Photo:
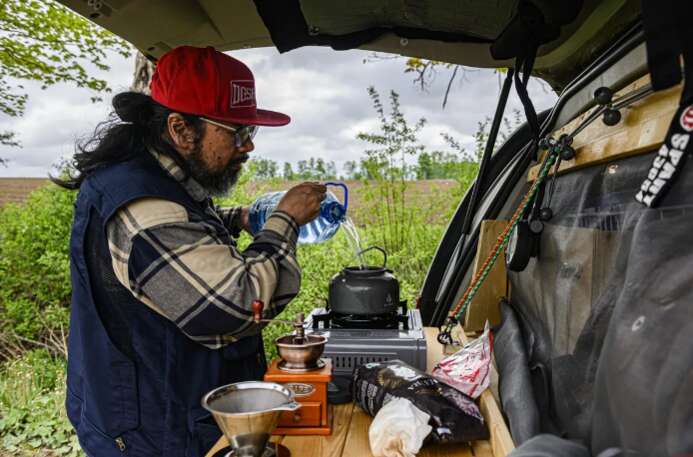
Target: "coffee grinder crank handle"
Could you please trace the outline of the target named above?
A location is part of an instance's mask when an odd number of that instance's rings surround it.
[[[295,339],[303,339],[305,335],[304,328],[304,313],[298,313],[294,321],[291,321],[279,319],[264,319],[262,318],[264,307],[264,303],[260,300],[254,300],[251,305],[253,314],[253,320],[256,324],[265,323],[283,323],[291,325],[295,331]]]

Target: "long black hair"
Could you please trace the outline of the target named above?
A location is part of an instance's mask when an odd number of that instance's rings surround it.
[[[150,96],[135,92],[123,92],[114,96],[112,100],[113,111],[108,119],[97,126],[92,136],[77,143],[75,155],[63,177],[50,177],[53,182],[67,189],[78,189],[86,177],[96,170],[115,163],[125,161],[147,152],[148,147],[158,152],[170,156],[189,175],[188,164],[168,141],[167,125],[168,117],[173,111],[154,101]],[[195,142],[199,141],[202,135],[202,121],[196,116],[180,113],[195,132]]]

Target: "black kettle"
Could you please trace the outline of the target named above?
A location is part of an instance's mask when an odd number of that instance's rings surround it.
[[[396,312],[400,304],[399,296],[399,283],[390,270],[386,269],[387,259],[387,254],[383,248],[373,246],[359,252],[359,255],[374,249],[383,253],[384,261],[381,267],[374,266],[358,267],[347,267],[343,269],[330,280],[328,305],[333,313],[346,315],[377,316]]]

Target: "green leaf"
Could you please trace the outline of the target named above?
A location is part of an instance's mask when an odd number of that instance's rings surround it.
[[[27,97],[21,80],[38,81],[43,89],[60,82],[64,82],[87,88],[98,93],[108,89],[105,81],[86,71],[84,65],[88,62],[101,71],[108,71],[107,52],[114,52],[126,57],[132,53],[132,46],[53,0],[41,1],[7,0],[0,3],[0,30],[4,31],[0,37],[0,113],[13,117],[23,115]],[[2,145],[18,145],[2,141]]]

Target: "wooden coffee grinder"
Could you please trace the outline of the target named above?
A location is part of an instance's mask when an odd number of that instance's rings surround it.
[[[332,365],[331,360],[321,358],[327,338],[320,335],[306,335],[304,329],[304,315],[300,312],[292,322],[274,319],[262,319],[263,301],[255,300],[252,305],[255,322],[282,322],[291,324],[294,328],[294,333],[279,337],[275,341],[280,358],[272,361],[264,377],[265,381],[283,384],[294,392],[296,401],[303,405],[297,411],[285,411],[280,417],[278,425],[274,432],[275,435],[329,435],[331,431],[330,412],[327,401],[327,384],[331,381]]]

